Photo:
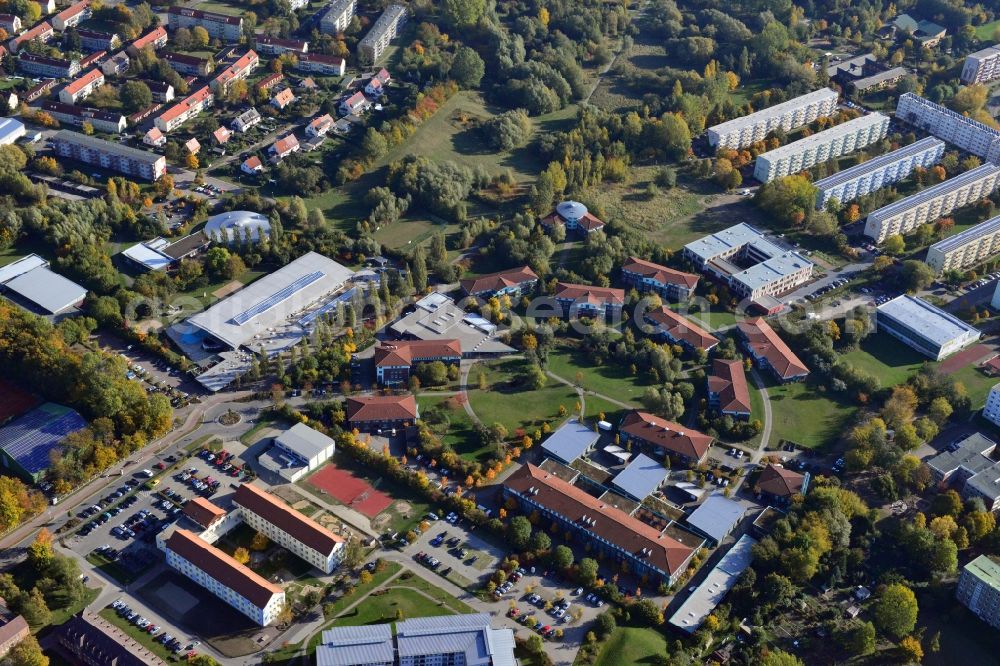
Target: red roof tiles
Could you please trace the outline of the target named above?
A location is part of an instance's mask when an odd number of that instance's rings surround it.
[[[776,497],[788,498],[801,492],[804,480],[804,475],[777,465],[769,464],[762,471],[755,486],[758,492],[763,492]]]
[[[376,348],[374,357],[376,366],[407,366],[412,365],[414,359],[427,360],[436,360],[454,358],[461,358],[462,354],[460,341],[456,339],[399,341],[385,342]]]
[[[629,257],[622,267],[623,271],[630,272],[666,285],[669,284],[694,289],[700,279],[699,275],[684,272],[673,269],[641,259],[634,257]]]
[[[265,521],[278,527],[296,540],[326,557],[340,544],[344,542],[343,538],[335,534],[287,505],[279,499],[252,485],[244,483],[237,490],[233,497],[233,503],[259,516]]]
[[[710,392],[719,395],[719,411],[724,412],[733,412],[750,414],[751,410],[750,396],[742,361],[737,360],[714,359],[712,369],[712,374],[708,376],[708,387]]]
[[[620,431],[667,452],[677,454],[692,460],[700,460],[704,457],[714,438],[688,427],[666,420],[643,411],[633,411],[623,419]]]
[[[346,399],[346,419],[350,422],[394,421],[413,420],[417,418],[417,405],[413,395],[350,397]]]
[[[738,323],[738,328],[755,355],[766,358],[773,371],[784,380],[807,375],[810,371],[763,318],[756,318]]]
[[[659,326],[661,330],[672,339],[678,342],[684,343],[694,348],[708,351],[718,344],[719,340],[701,327],[665,306],[647,313],[645,317]]]
[[[184,504],[183,513],[201,526],[206,529],[226,515],[225,511],[208,500],[202,497],[195,497]]]
[[[476,294],[486,292],[495,292],[505,288],[516,286],[533,281],[537,281],[538,277],[529,266],[520,267],[472,278],[464,279],[460,281],[461,286],[467,294]]]
[[[584,303],[611,305],[624,305],[625,299],[625,293],[623,289],[609,288],[559,282],[554,295],[556,299],[571,299],[576,303]]]

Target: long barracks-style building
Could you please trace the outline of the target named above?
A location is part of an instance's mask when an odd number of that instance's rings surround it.
[[[995,163],[1000,163],[1000,131],[912,93],[905,93],[898,100],[895,118],[923,130],[963,150]]]
[[[848,202],[906,178],[917,167],[927,168],[937,163],[944,154],[945,146],[944,141],[928,136],[911,144],[877,157],[815,182],[814,186],[818,189],[816,207],[821,210],[830,200],[835,198],[842,203]]]
[[[932,245],[928,250],[926,262],[938,275],[950,270],[965,270],[981,263],[1000,252],[1000,215]]]
[[[1000,183],[1000,167],[987,163],[905,198],[873,211],[867,216],[864,234],[881,244],[890,235],[909,233],[921,225],[935,220],[980,199],[990,196]]]
[[[848,121],[831,128],[762,154],[757,157],[754,170],[754,178],[765,183],[777,178],[800,172],[815,165],[860,149],[884,138],[888,130],[889,118],[879,113],[871,113]]]
[[[787,132],[810,123],[820,117],[829,116],[837,109],[838,94],[829,88],[823,88],[761,110],[742,117],[733,119],[708,128],[707,135],[710,146],[719,148],[740,149],[762,140],[770,133],[777,129]]]

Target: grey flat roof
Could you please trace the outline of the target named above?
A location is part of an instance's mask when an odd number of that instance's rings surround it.
[[[712,494],[686,518],[687,524],[719,543],[728,535],[744,514],[745,510],[742,505],[719,494]]]
[[[612,485],[640,501],[659,488],[668,473],[662,463],[640,453],[612,480]]]
[[[599,434],[589,427],[581,423],[575,418],[569,420],[550,435],[542,444],[542,450],[557,459],[568,463],[578,458],[597,442],[599,438]]]
[[[159,270],[168,268],[173,261],[173,259],[162,252],[152,247],[145,243],[138,243],[121,252],[121,254],[151,270]]]
[[[987,452],[995,447],[996,443],[981,433],[975,432],[963,439],[955,451],[944,451],[926,461],[931,469],[943,475],[947,474],[959,468],[965,468],[974,474],[995,464],[993,460],[987,457]]]
[[[935,185],[915,194],[890,204],[870,213],[869,217],[874,216],[878,219],[885,219],[920,205],[926,202],[981,179],[989,177],[998,171],[1000,167],[991,163],[987,163]]]
[[[903,94],[899,99],[897,103],[897,117],[899,117],[899,106],[904,106],[911,102],[923,107],[926,110],[945,117],[953,119],[965,125],[985,132],[995,137],[1000,137],[1000,130],[988,126],[967,116],[965,116],[939,104],[933,102],[914,93],[909,92]]]
[[[490,615],[483,613],[429,617],[403,621],[396,624],[396,637],[399,658],[456,653],[463,653],[466,666],[515,666],[513,632],[509,629],[494,630],[490,626]]]
[[[893,164],[909,157],[926,151],[939,150],[942,155],[946,144],[935,137],[927,137],[911,144],[877,157],[815,182],[814,186],[821,190],[827,190]]]
[[[744,535],[735,543],[692,594],[684,602],[669,620],[670,624],[689,633],[694,633],[701,625],[709,614],[715,609],[752,561],[752,547],[757,541],[748,535]]]
[[[320,454],[329,448],[336,445],[333,439],[302,423],[297,423],[290,429],[279,435],[275,439],[280,445],[300,456],[307,461]]]
[[[981,335],[981,332],[950,314],[918,298],[908,295],[902,295],[885,303],[877,308],[877,316],[888,316],[899,321],[940,346],[960,336],[973,332]]]
[[[994,232],[1000,229],[1000,216],[997,216],[932,245],[930,249],[936,250],[942,252],[946,252],[962,246],[975,239]]]
[[[316,666],[355,666],[359,664],[390,663],[394,662],[394,652],[392,631],[389,623],[351,627],[337,627],[322,632],[322,642],[316,651]]]
[[[4,284],[9,281],[20,275],[28,272],[36,268],[48,266],[48,262],[37,254],[30,254],[0,268],[0,284]]]
[[[775,256],[732,275],[733,279],[753,289],[766,285],[782,277],[799,271],[804,268],[813,266],[812,262],[808,261],[801,255],[793,251],[789,251],[777,256]]]
[[[888,124],[889,118],[878,112],[874,112],[848,121],[841,124],[764,153],[759,156],[771,162],[788,156],[797,154],[817,145],[822,145],[836,138],[849,135],[862,129],[884,123]]]
[[[9,290],[35,304],[50,314],[57,314],[76,304],[85,298],[87,289],[64,277],[52,271],[46,266],[39,266],[8,281],[4,286]]]
[[[422,340],[456,339],[460,341],[463,353],[512,353],[516,351],[495,337],[497,327],[479,317],[470,316],[449,297],[436,291],[415,302],[415,309],[391,324],[388,328],[399,336],[408,336]]]
[[[276,271],[252,283],[200,313],[188,318],[188,323],[210,334],[222,342],[236,348],[252,342],[255,336],[268,336],[268,329],[298,319],[298,314],[324,296],[342,287],[355,274],[352,270],[316,252],[309,252]],[[302,280],[308,283],[289,294],[283,291],[295,287]]]
[[[151,165],[155,164],[158,160],[165,159],[162,155],[139,149],[115,142],[107,141],[99,138],[68,130],[60,130],[51,139],[58,141],[65,141],[96,150],[113,154],[139,162],[145,162]]]
[[[856,89],[860,90],[864,90],[869,87],[880,84],[884,81],[890,80],[897,77],[906,76],[910,71],[904,67],[895,67],[888,70],[866,77],[860,78],[853,82]]]
[[[829,88],[822,88],[742,117],[733,119],[708,128],[709,131],[713,131],[719,134],[724,134],[746,126],[750,126],[765,122],[772,118],[779,117],[789,111],[804,107],[831,97],[836,100],[839,94]]]
[[[966,56],[966,58],[970,58],[983,59],[993,57],[1000,55],[1000,45],[993,45],[979,50]]]
[[[766,238],[760,231],[745,223],[740,223],[733,226],[706,236],[685,245],[685,249],[694,254],[703,260],[707,261],[734,248],[751,244],[759,251],[769,256],[776,256],[782,254],[784,250]]]

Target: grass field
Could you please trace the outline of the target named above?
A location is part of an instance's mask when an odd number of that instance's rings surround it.
[[[923,366],[925,358],[910,348],[901,344],[894,338],[886,334],[875,333],[863,341],[858,349],[842,355],[843,359],[854,366],[878,376],[883,389],[904,383]]]
[[[962,368],[948,375],[949,379],[962,383],[968,391],[972,409],[977,410],[983,407],[990,389],[998,383],[998,378],[988,376],[973,365]]]
[[[525,362],[519,359],[481,363],[486,372],[488,389],[484,391],[478,389],[469,391],[469,397],[476,415],[485,423],[501,422],[512,435],[519,427],[532,431],[547,420],[554,428],[561,419],[558,414],[559,406],[565,407],[567,415],[573,412],[577,399],[576,390],[550,379],[540,391],[526,390],[518,376]]]
[[[429,412],[440,405],[448,421],[447,426],[443,423],[432,423],[431,428],[440,438],[443,443],[451,447],[458,455],[467,460],[485,463],[490,453],[490,447],[482,446],[471,418],[462,406],[458,404],[453,396],[428,397],[420,396],[419,401],[422,416],[427,420]]]
[[[434,235],[440,232],[444,232],[447,242],[461,234],[461,226],[430,215],[418,215],[405,217],[376,231],[373,237],[378,242],[394,249],[402,249],[412,244],[418,244],[428,241]]]
[[[384,594],[375,593],[343,616],[335,619],[332,626],[358,626],[397,620],[397,610],[402,612],[403,619],[407,619],[473,612],[471,608],[462,602],[451,597],[410,572],[405,572],[387,588]],[[433,597],[436,601],[431,601],[427,596]]]
[[[114,609],[110,608],[103,608],[98,614],[103,618],[120,629],[130,638],[138,643],[143,647],[167,662],[174,659],[173,653],[165,648],[162,644],[155,642],[154,638],[144,631],[133,625],[126,620],[118,616]]]
[[[65,608],[52,610],[49,626],[54,626],[62,624],[66,622],[72,617],[94,602],[102,589],[86,587],[84,597],[80,603]],[[37,633],[38,629],[32,632]]]
[[[818,387],[802,382],[779,385],[774,384],[768,377],[768,392],[771,403],[773,424],[771,439],[771,445],[776,446],[781,439],[787,439],[808,448],[821,448],[834,442],[842,433],[847,423],[854,413],[855,407],[839,403],[820,391]]]
[[[110,560],[95,552],[86,556],[87,561],[93,565],[100,571],[109,576],[123,585],[128,585],[145,572],[145,570],[137,573],[132,573],[116,562]]]
[[[996,20],[976,27],[975,32],[977,39],[984,41],[993,41],[995,32],[1000,26],[1000,20]]]
[[[697,312],[683,312],[685,304],[676,304],[672,303],[667,306],[676,311],[680,311],[684,316],[690,319],[710,332],[736,325],[736,314],[722,309],[720,305],[717,309],[705,310]]]
[[[591,391],[639,406],[639,400],[649,384],[642,376],[634,377],[629,373],[628,368],[617,364],[606,364],[599,367],[594,367],[584,353],[573,347],[561,346],[548,354],[548,370],[573,383],[577,383],[579,374],[579,385],[586,390]]]
[[[584,415],[588,418],[598,418],[603,413],[606,421],[616,424],[621,420],[627,410],[616,404],[595,396],[587,395],[585,398],[585,410]]]
[[[342,596],[324,608],[324,612],[328,617],[338,615],[352,604],[364,598],[366,594],[378,587],[402,569],[401,565],[394,562],[386,562],[386,566],[382,571],[374,573],[371,580],[366,584],[358,583],[350,595]],[[316,631],[309,643],[308,650],[310,654],[314,652],[316,647],[321,641],[321,631]],[[335,625],[332,621],[322,628],[327,629]]]
[[[654,664],[657,657],[667,654],[667,641],[663,634],[653,629],[648,628],[618,627],[606,641],[595,663],[596,666],[618,666],[628,664]]]

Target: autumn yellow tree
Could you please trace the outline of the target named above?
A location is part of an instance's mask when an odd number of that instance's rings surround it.
[[[255,551],[263,551],[269,546],[269,538],[261,532],[257,531],[251,541],[251,549]]]
[[[250,560],[250,554],[248,550],[244,547],[240,547],[235,550],[233,555],[233,559],[242,564],[247,564]]]

